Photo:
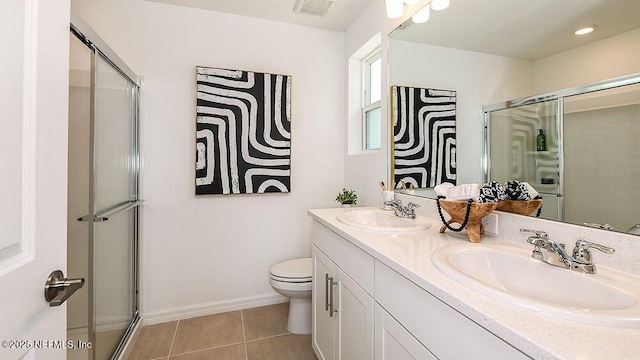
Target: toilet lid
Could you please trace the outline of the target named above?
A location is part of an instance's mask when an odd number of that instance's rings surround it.
[[[312,276],[312,258],[302,258],[287,261],[274,265],[271,269],[271,275],[278,278],[293,279],[310,279]]]

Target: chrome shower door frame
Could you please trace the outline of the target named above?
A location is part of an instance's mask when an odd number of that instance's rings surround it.
[[[140,206],[143,202],[139,197],[140,189],[139,181],[140,175],[140,158],[139,137],[140,133],[139,116],[140,79],[81,18],[72,13],[70,29],[73,34],[91,49],[90,100],[90,134],[89,155],[90,161],[89,192],[89,215],[81,219],[89,223],[88,268],[89,311],[88,324],[89,341],[93,344],[89,359],[94,360],[96,356],[96,298],[95,249],[96,223],[108,220],[109,216],[113,216],[130,210],[134,210],[132,229],[133,233],[132,254],[132,288],[130,289],[133,302],[132,316],[111,359],[116,359],[122,354],[129,339],[140,322],[139,307],[139,226]],[[107,209],[98,210],[95,203],[96,193],[96,146],[95,142],[96,128],[97,81],[98,81],[97,65],[101,58],[133,86],[131,97],[134,106],[133,110],[132,149],[132,169],[130,189],[132,193],[130,199]]]

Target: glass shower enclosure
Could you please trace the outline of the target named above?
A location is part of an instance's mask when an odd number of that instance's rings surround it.
[[[636,206],[640,201],[640,186],[637,180],[640,176],[640,74],[632,74],[583,86],[567,89],[483,107],[485,131],[484,156],[483,161],[485,181],[493,180],[503,183],[512,179],[529,182],[543,197],[542,218],[550,219],[630,233],[640,222]],[[546,137],[546,147],[542,149],[537,147],[536,141],[540,128]]]
[[[560,113],[563,104],[556,99],[491,110],[487,109],[485,113],[487,138],[487,143],[488,171],[487,178],[503,184],[510,180],[517,180],[523,182],[527,182],[535,188],[543,199],[542,216],[549,219],[561,220],[562,216],[563,185],[562,159],[562,117]],[[537,148],[537,140],[540,132],[545,139],[545,148]]]
[[[126,341],[139,321],[138,306],[138,224],[140,204],[139,192],[138,107],[139,79],[80,18],[72,16],[71,33],[71,76],[77,79],[70,79],[69,181],[69,216],[68,267],[73,276],[85,277],[87,281],[85,293],[69,302],[68,315],[69,339],[85,337],[92,347],[84,351],[68,349],[69,358],[99,360],[116,358],[122,352]],[[74,64],[79,65],[80,69],[73,69]],[[74,56],[82,59],[74,61]]]

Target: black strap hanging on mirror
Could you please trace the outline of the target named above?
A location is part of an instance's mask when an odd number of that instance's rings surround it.
[[[446,227],[448,229],[451,231],[455,232],[459,232],[463,230],[467,224],[469,219],[472,201],[470,198],[468,202],[464,221],[463,222],[459,228],[454,228],[450,226],[444,218],[441,207],[440,203],[440,199],[444,199],[446,197],[442,196],[438,196],[436,200],[437,204],[437,209],[442,222]]]

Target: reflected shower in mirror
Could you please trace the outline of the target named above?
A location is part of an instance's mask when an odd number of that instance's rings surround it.
[[[640,144],[640,74],[584,86],[498,104],[485,107],[487,164],[485,178],[501,182],[511,179],[529,182],[545,200],[541,217],[611,230],[633,233],[640,220],[640,214],[637,210],[640,198]],[[540,149],[536,129],[546,133],[546,147]]]

